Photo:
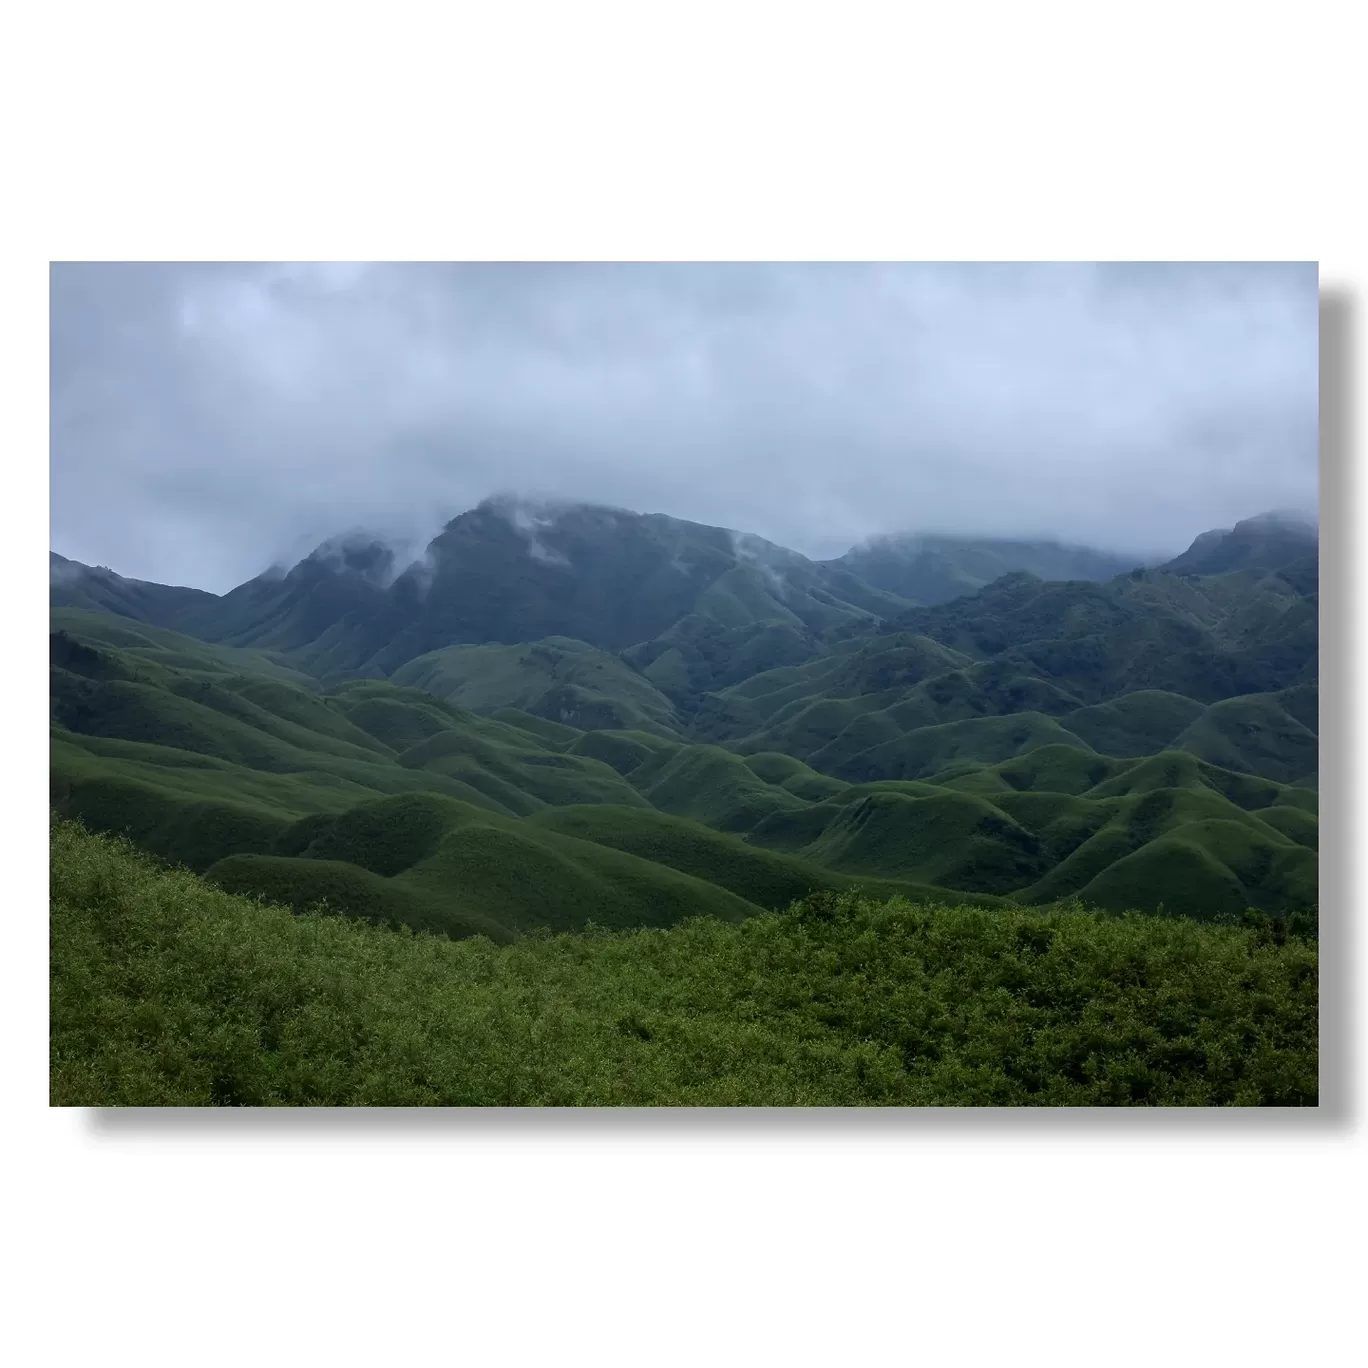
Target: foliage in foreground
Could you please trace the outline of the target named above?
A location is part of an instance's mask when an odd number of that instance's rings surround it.
[[[821,893],[788,910],[731,924],[700,918],[671,928],[522,938],[511,946],[395,931],[349,918],[299,914],[218,891],[188,871],[164,869],[126,843],[54,821],[51,836],[51,1100],[56,1105],[1305,1105],[1317,1102],[1317,947],[1259,924],[1225,925],[1130,915],[873,902],[854,893]]]

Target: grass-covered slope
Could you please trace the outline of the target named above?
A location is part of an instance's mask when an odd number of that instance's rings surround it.
[[[1275,924],[1215,925],[1170,918],[926,905],[829,896],[732,924],[705,918],[667,929],[523,939],[512,945],[409,934],[339,917],[303,916],[222,892],[186,871],[164,871],[128,846],[61,822],[51,831],[51,1100],[54,1105],[803,1105],[1102,1106],[1315,1105],[1318,1083],[1316,947]]]
[[[583,806],[544,810],[530,820],[534,826],[605,845],[711,882],[762,908],[780,908],[815,891],[857,888],[869,894],[937,900],[951,896],[945,888],[901,880],[852,876],[754,844],[694,822],[646,809],[603,806]],[[970,895],[966,900],[985,905],[1001,905],[1001,899]]]
[[[50,603],[53,608],[118,615],[124,619],[173,629],[182,628],[215,601],[215,596],[199,589],[164,585],[126,578],[105,567],[91,567],[50,552]]]
[[[995,657],[1025,674],[1040,677],[1085,704],[1099,703],[1136,690],[1160,690],[1207,703],[1245,693],[1275,691],[1314,680],[1317,651],[1317,595],[1277,571],[1247,569],[1197,579],[1156,571],[1136,571],[1105,584],[1043,581],[1025,574],[1007,575],[977,594],[934,607],[908,610],[889,625],[893,631],[919,633],[980,660]]]
[[[50,614],[50,634],[78,639],[88,645],[116,648],[135,661],[217,676],[233,676],[247,673],[287,682],[307,690],[317,690],[317,680],[289,663],[286,657],[267,651],[242,649],[206,642],[169,629],[122,618],[110,612],[71,608],[54,608]]]
[[[1144,571],[1106,583],[1048,583],[1023,574],[1005,577],[971,597],[902,614],[881,633],[835,645],[813,660],[761,672],[706,697],[690,714],[688,736],[742,751],[778,750],[842,778],[925,777],[959,759],[996,763],[1014,752],[1063,742],[1122,759],[1179,747],[1222,766],[1281,781],[1314,785],[1317,768],[1317,599],[1279,573],[1248,569],[1204,580]]]
[[[1273,694],[1250,694],[1213,703],[1180,734],[1175,744],[1201,758],[1227,769],[1261,775],[1290,785],[1313,781],[1319,769],[1317,686],[1302,685]]]
[[[611,927],[667,925],[691,916],[709,915],[732,921],[760,909],[716,882],[548,827],[542,828],[434,794],[373,800],[336,816],[312,815],[277,833],[267,853],[236,853],[209,866],[205,878],[230,890],[264,896],[302,910],[323,901],[335,912],[458,936],[481,934],[500,940],[541,928],[576,930],[592,922]]]
[[[227,884],[301,906],[324,898],[338,910],[461,935],[511,936],[536,925],[651,924],[706,912],[727,918],[850,882],[936,898],[1035,901],[1076,894],[1096,904],[1206,913],[1255,906],[1276,912],[1315,902],[1315,794],[1169,751],[1131,760],[1102,755],[1043,712],[983,712],[1013,688],[990,664],[925,678],[879,710],[854,715],[817,754],[821,769],[754,739],[745,753],[641,730],[583,730],[511,707],[481,715],[415,688],[384,681],[348,681],[321,693],[281,679],[272,659],[163,635],[156,641],[102,618],[83,637],[79,620],[52,636],[52,804],[98,829],[128,833],[147,850]],[[1213,753],[1256,744],[1238,728],[1251,709],[1276,710],[1292,738],[1288,772],[1307,762],[1295,745],[1304,718],[1314,722],[1314,691],[1293,689],[1196,710],[1166,694],[1128,695],[1107,715],[1094,708],[1094,728],[1165,733],[1188,720],[1186,737],[1224,708],[1228,725],[1211,729]],[[935,666],[937,649],[915,641],[894,647],[895,661],[846,652],[836,666],[848,679]],[[363,831],[380,816],[433,847],[399,865],[377,864]],[[1132,821],[1139,797],[1155,789],[1176,793],[1171,821]],[[902,730],[935,707],[972,714],[960,720]],[[806,719],[843,704],[795,702]],[[1049,803],[1067,795],[1074,803],[1058,822]],[[1018,797],[1040,799],[1023,814]]]
[[[652,683],[618,656],[569,638],[553,637],[539,642],[515,645],[492,644],[453,646],[416,658],[393,672],[393,683],[417,688],[478,712],[493,712],[508,706],[579,729],[639,729],[673,736],[679,726],[673,705]]]

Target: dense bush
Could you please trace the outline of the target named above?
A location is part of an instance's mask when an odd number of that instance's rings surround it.
[[[126,843],[56,821],[51,832],[51,1097],[57,1105],[1305,1105],[1317,1102],[1317,949],[1288,923],[1251,914],[1241,925],[1083,911],[917,905],[828,893],[733,924],[702,918],[665,930],[530,937],[506,946],[395,931],[352,919],[296,914],[214,889],[188,871],[162,869]]]

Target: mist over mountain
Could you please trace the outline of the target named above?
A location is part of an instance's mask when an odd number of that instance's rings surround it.
[[[1208,575],[1254,568],[1297,572],[1311,585],[1316,583],[1318,559],[1318,530],[1314,519],[1294,513],[1271,512],[1237,523],[1233,528],[1212,530],[1199,536],[1187,551],[1166,563],[1163,568],[1170,573]]]
[[[360,531],[329,540],[284,573],[274,570],[202,604],[193,629],[208,640],[304,653],[323,673],[385,674],[425,652],[460,643],[532,641],[557,634],[615,650],[645,641],[699,610],[733,626],[773,619],[813,633],[895,611],[906,604],[835,565],[823,565],[754,536],[656,514],[642,515],[600,505],[536,503],[501,496],[454,518],[417,558],[401,568],[394,549]]]
[[[661,672],[661,652],[673,659],[721,631],[751,635],[764,623],[774,649],[798,662],[819,649],[819,641],[868,629],[917,609],[953,602],[1013,574],[1060,581],[1104,581],[1136,568],[1136,558],[1061,543],[909,534],[866,542],[833,561],[815,561],[752,534],[608,506],[501,495],[457,516],[419,554],[356,528],[328,539],[290,568],[276,567],[222,596],[135,581],[52,556],[53,605],[100,608],[232,645],[294,652],[322,677],[384,677],[411,660],[448,646],[565,637],[615,652],[633,648],[636,666]],[[1282,514],[1270,514],[1199,536],[1189,550],[1161,568],[1171,574],[1217,574],[1254,568],[1300,574],[1304,591],[1314,591],[1315,526]],[[706,691],[716,679],[693,672],[689,692]]]
[[[824,561],[873,536],[915,531],[1084,545],[1130,556],[1171,558],[1205,528],[1227,528],[1263,508],[1315,507],[1317,446],[1317,275],[1314,263],[358,264],[88,263],[53,266],[51,325],[52,546],[79,561],[115,566],[123,575],[225,592],[277,557],[291,565],[321,541],[352,525],[423,546],[454,516],[496,491],[662,511],[702,525],[740,528]]]
[[[810,637],[888,616],[914,604],[940,602],[975,589],[1011,570],[1026,569],[1056,577],[1103,578],[1131,565],[1127,558],[1050,544],[911,535],[853,549],[838,560],[818,562],[752,534],[608,506],[500,495],[452,519],[425,548],[397,547],[359,528],[328,539],[291,567],[276,567],[222,596],[167,589],[113,592],[103,572],[85,571],[83,588],[54,589],[53,604],[106,607],[163,626],[192,625],[198,635],[228,643],[304,652],[329,673],[383,674],[424,653],[458,643],[519,642],[560,635],[617,651],[650,640],[691,617],[738,629],[769,621]]]
[[[876,538],[852,549],[835,562],[875,586],[929,606],[973,592],[1010,572],[1025,571],[1042,579],[1077,580],[1105,580],[1146,562],[1142,558],[1048,541],[1031,541],[910,533]]]
[[[50,605],[108,611],[163,627],[177,628],[216,601],[217,596],[196,588],[174,587],[127,578],[106,567],[86,566],[50,551]]]

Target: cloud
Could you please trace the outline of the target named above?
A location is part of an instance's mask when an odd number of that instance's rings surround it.
[[[733,556],[756,569],[776,596],[782,599],[787,598],[788,586],[786,578],[773,564],[773,547],[754,534],[728,530]]]
[[[85,572],[80,565],[64,561],[51,560],[50,565],[50,587],[65,586],[73,583],[81,579]]]
[[[531,558],[544,564],[560,567],[570,567],[571,561],[566,555],[544,544],[539,535],[542,531],[555,525],[558,506],[544,502],[524,500],[513,496],[496,496],[486,502],[487,506],[508,522],[514,531],[526,542]]]
[[[808,554],[833,555],[867,536],[905,530],[1038,536],[1137,552],[1179,551],[1199,532],[1275,507],[1312,511],[1316,498],[1317,308],[1315,266],[1013,265],[134,265],[54,265],[51,321],[52,545],[65,555],[138,577],[223,590],[354,525],[396,545],[422,547],[447,519],[501,490],[532,500],[586,500],[744,530]]]

